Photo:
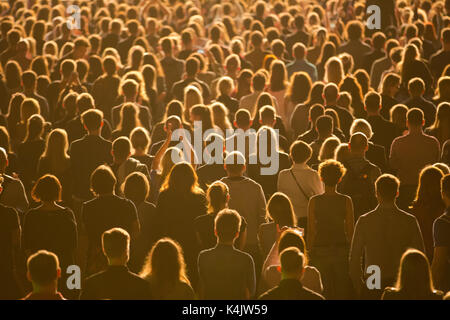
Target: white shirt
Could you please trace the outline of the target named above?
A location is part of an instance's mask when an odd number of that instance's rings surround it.
[[[309,199],[307,199],[296,183],[290,171],[293,170],[293,174],[305,193],[310,197],[314,195],[323,193],[324,191],[323,185],[317,172],[305,164],[294,164],[291,169],[282,170],[279,174],[277,188],[279,192],[282,192],[288,196],[292,203],[294,211],[297,217],[302,218],[306,218]]]

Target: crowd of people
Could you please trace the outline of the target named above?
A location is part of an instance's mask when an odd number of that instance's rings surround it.
[[[306,300],[341,299],[450,299],[450,8],[450,0],[255,0],[113,0],[10,0],[0,4],[0,299],[263,299]],[[369,28],[367,8],[375,4],[380,9],[378,29]],[[194,146],[189,137],[201,137],[200,148]],[[261,155],[264,148],[276,170]],[[80,287],[72,271],[80,270]],[[213,140],[219,149],[207,148]]]

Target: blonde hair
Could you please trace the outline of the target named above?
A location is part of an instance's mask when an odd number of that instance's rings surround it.
[[[222,103],[218,102],[216,102],[210,106],[212,113],[214,125],[218,127],[223,131],[223,135],[225,135],[227,129],[231,129],[232,127],[230,120],[229,122],[228,114],[228,110]]]
[[[55,169],[55,171],[59,172],[63,171],[68,168],[69,164],[69,157],[67,153],[68,149],[68,137],[66,131],[63,129],[53,129],[47,137],[45,150],[42,156],[42,158],[48,159],[50,162],[51,168]]]
[[[325,75],[324,79],[326,83],[334,83],[338,86],[344,77],[344,70],[342,62],[339,58],[335,57],[332,57],[326,62],[325,67]]]

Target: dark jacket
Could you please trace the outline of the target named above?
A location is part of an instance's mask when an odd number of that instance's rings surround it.
[[[311,290],[304,287],[300,281],[293,279],[284,279],[280,281],[279,285],[271,289],[259,297],[260,300],[325,300],[325,298],[319,294]]]

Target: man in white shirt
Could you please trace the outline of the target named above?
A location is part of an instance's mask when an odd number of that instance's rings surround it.
[[[298,225],[303,228],[306,228],[307,210],[309,199],[314,195],[324,192],[323,185],[317,172],[309,167],[306,163],[308,162],[312,154],[312,149],[308,144],[302,141],[295,141],[290,148],[290,155],[294,165],[289,169],[283,170],[279,173],[278,182],[278,191],[287,195],[291,201],[298,220]]]

